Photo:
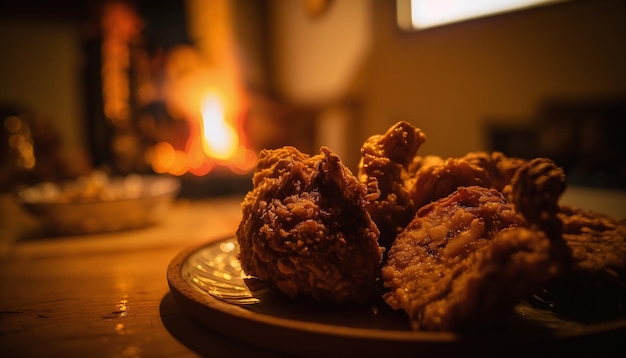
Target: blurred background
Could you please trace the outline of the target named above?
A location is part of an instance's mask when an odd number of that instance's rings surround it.
[[[247,190],[252,169],[260,149],[291,145],[315,155],[323,144],[339,154],[350,169],[356,172],[362,141],[403,119],[424,130],[428,139],[418,153],[452,157],[479,150],[499,150],[512,157],[550,156],[566,169],[570,184],[626,190],[626,147],[623,140],[626,125],[626,3],[621,0],[580,0],[562,1],[418,30],[403,25],[401,18],[406,17],[406,1],[346,0],[176,0],[155,2],[144,0],[56,0],[4,1],[0,7],[0,105],[2,128],[0,190],[5,193],[27,183],[74,178],[100,168],[112,174],[153,173],[179,176],[183,183],[182,195],[202,195]]]

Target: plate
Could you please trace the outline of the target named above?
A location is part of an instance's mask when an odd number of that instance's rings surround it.
[[[490,355],[525,356],[531,354],[568,354],[579,355],[586,351],[595,354],[606,349],[615,351],[626,332],[626,320],[622,319],[603,323],[586,324],[559,319],[551,312],[523,304],[517,306],[509,322],[497,330],[469,332],[462,334],[447,332],[411,332],[405,312],[391,310],[382,300],[374,299],[366,304],[323,304],[302,299],[290,299],[264,285],[257,280],[244,274],[237,258],[238,246],[236,238],[230,237],[180,252],[169,264],[167,274],[168,283],[173,296],[183,312],[206,327],[246,343],[291,355],[306,356],[340,356],[353,355],[378,357],[413,352],[423,357],[459,355]]]

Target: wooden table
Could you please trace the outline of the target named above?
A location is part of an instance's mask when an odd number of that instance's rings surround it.
[[[182,313],[170,294],[166,278],[166,269],[172,258],[184,249],[233,235],[240,219],[240,204],[242,197],[233,197],[198,200],[178,199],[172,208],[169,216],[158,225],[143,229],[109,234],[67,237],[47,237],[41,234],[35,220],[22,211],[5,195],[0,200],[0,357],[74,357],[78,356],[103,357],[178,357],[201,356],[213,357],[236,356],[277,356],[233,340],[199,325]]]

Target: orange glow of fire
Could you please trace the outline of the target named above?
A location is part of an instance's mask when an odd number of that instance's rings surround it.
[[[252,170],[256,162],[257,157],[255,152],[243,145],[236,127],[228,120],[223,105],[224,101],[216,94],[212,94],[205,97],[201,107],[199,118],[189,120],[190,133],[185,150],[175,149],[169,142],[158,142],[147,154],[147,159],[152,165],[154,171],[161,174],[165,173],[180,176],[188,172],[196,176],[202,176],[209,173],[219,166],[226,167],[235,174],[245,174]]]
[[[234,128],[224,120],[224,112],[221,104],[219,100],[216,96],[210,96],[204,102],[202,106],[202,121],[201,125],[202,141],[203,150],[209,156],[221,160],[226,160],[232,157],[236,151],[239,145],[239,138]]]
[[[233,5],[231,1],[215,1],[191,0],[187,3],[190,18],[190,35],[194,40],[195,46],[185,45],[177,46],[169,50],[164,58],[162,85],[160,93],[167,104],[167,109],[172,118],[185,119],[189,133],[186,143],[177,142],[176,147],[164,142],[154,145],[146,155],[154,170],[160,173],[168,173],[179,176],[188,173],[198,176],[202,176],[214,171],[226,169],[235,174],[246,174],[252,170],[257,160],[256,153],[247,146],[246,131],[243,122],[243,114],[248,109],[247,96],[243,83],[240,63],[241,59],[237,56],[235,27],[232,22],[231,9]]]

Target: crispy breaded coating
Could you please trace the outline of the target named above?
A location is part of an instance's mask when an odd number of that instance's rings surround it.
[[[551,209],[564,188],[562,172],[555,166],[541,161],[525,163],[511,189],[519,203],[511,204],[499,191],[478,186],[460,187],[452,194],[420,208],[416,216],[393,243],[382,271],[383,282],[388,291],[383,297],[392,308],[406,310],[413,330],[460,330],[501,321],[509,316],[514,306],[551,279],[561,274],[569,257],[569,253],[560,236],[551,236],[555,231],[542,231],[543,226],[560,227],[556,212],[550,209],[551,215],[531,215],[527,218],[514,210],[529,203],[543,202]]]
[[[429,203],[445,197],[455,191],[460,186],[479,186],[501,190],[509,184],[514,173],[526,160],[506,157],[503,153],[472,152],[460,158],[443,159],[434,155],[422,156],[417,155],[418,148],[427,140],[425,134],[410,123],[401,121],[392,126],[385,134],[372,136],[366,140],[361,149],[362,154],[358,175],[359,181],[367,185],[370,192],[378,194],[378,198],[369,203],[368,210],[381,231],[380,240],[381,245],[388,247],[413,217],[419,208]]]
[[[534,295],[533,303],[552,310],[566,318],[587,322],[596,322],[626,316],[626,220],[617,220],[598,213],[567,207],[561,207],[558,215],[563,222],[563,238],[572,252],[572,261],[571,270],[565,274],[556,278]]]
[[[410,188],[404,180],[409,178],[407,171],[410,165],[414,163],[417,151],[426,138],[423,132],[409,123],[401,121],[395,124],[384,135],[373,135],[365,141],[361,149],[361,157],[358,174],[359,181],[367,186],[369,192],[373,194],[375,199],[369,201],[367,208],[380,231],[379,243],[383,246],[388,248],[396,236],[412,218],[417,208],[415,206],[409,192]]]
[[[562,168],[558,167],[550,158],[535,158],[522,165],[515,173],[511,181],[511,187],[509,193],[509,200],[515,204],[516,211],[524,216],[530,227],[545,231],[552,237],[560,238],[562,234],[562,222],[557,216],[559,209],[558,201],[560,196],[566,188],[566,178]]]
[[[413,330],[439,330],[460,329],[483,320],[491,320],[502,313],[491,304],[506,301],[500,291],[509,291],[502,286],[493,284],[493,280],[497,279],[502,267],[496,263],[506,264],[509,260],[508,253],[515,242],[504,240],[500,246],[489,245],[496,234],[505,229],[523,225],[523,218],[516,214],[503,196],[495,190],[475,186],[459,188],[454,194],[421,208],[415,218],[397,238],[390,249],[387,261],[382,270],[383,283],[389,291],[383,298],[392,308],[406,310]]]
[[[507,157],[502,152],[471,152],[460,158],[450,158],[427,165],[422,165],[412,174],[413,180],[410,190],[410,194],[414,204],[417,208],[447,196],[459,187],[475,185],[502,191],[506,185],[510,184],[512,177],[525,160],[518,158]]]
[[[458,158],[448,158],[440,164],[421,167],[414,175],[415,178],[414,183],[410,190],[410,194],[416,207],[420,207],[447,196],[453,192],[459,187],[470,186],[475,186],[490,187],[488,172],[480,166],[474,164]]]
[[[262,151],[253,178],[254,188],[246,195],[242,204],[242,219],[236,234],[240,249],[239,259],[245,273],[254,276],[290,296],[310,296],[317,300],[340,302],[350,301],[361,302],[367,300],[374,288],[379,272],[383,249],[377,243],[379,232],[366,209],[366,189],[342,163],[339,157],[323,146],[319,155],[309,156],[292,147],[284,147],[279,149]]]
[[[471,165],[481,168],[486,171],[488,179],[489,186],[499,191],[503,191],[505,187],[511,183],[513,177],[519,169],[527,160],[521,158],[509,157],[498,151],[490,152],[476,151],[474,152],[470,152],[460,158],[463,161],[467,162]]]

